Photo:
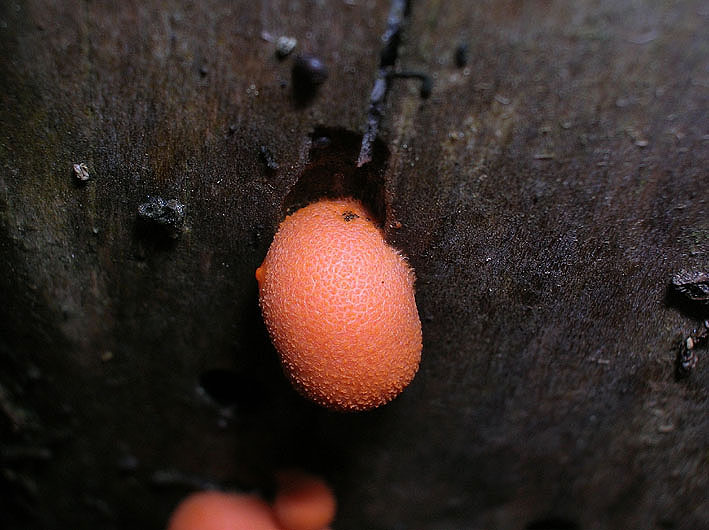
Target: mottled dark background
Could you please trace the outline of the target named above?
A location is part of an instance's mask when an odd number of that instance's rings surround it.
[[[327,477],[341,503],[334,530],[697,528],[709,526],[708,353],[702,349],[695,373],[680,382],[673,377],[677,346],[705,315],[668,294],[669,279],[679,270],[709,270],[709,6],[705,0],[589,0],[413,1],[396,68],[426,72],[435,79],[431,98],[423,100],[415,80],[393,80],[374,161],[362,171],[354,170],[389,9],[388,1],[4,1],[0,3],[0,381],[1,521],[3,528],[161,528],[176,502],[195,487],[216,486],[270,493],[274,469],[295,465]],[[261,322],[254,274],[287,207],[341,185],[367,198],[381,214],[390,240],[408,255],[417,272],[417,299],[424,330],[423,362],[414,383],[393,403],[370,413],[332,414],[304,401],[287,385]],[[294,97],[290,73],[294,58],[276,59],[274,39],[283,34],[298,38],[296,53],[313,52],[328,66],[329,78],[307,102]],[[184,203],[187,217],[177,240],[137,220],[138,208],[151,195]],[[91,179],[81,185],[71,167],[85,162]],[[454,53],[467,43],[467,65],[457,66]]]

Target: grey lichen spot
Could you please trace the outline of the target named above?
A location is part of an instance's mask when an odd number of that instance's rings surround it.
[[[183,226],[186,214],[186,206],[175,199],[166,200],[160,197],[148,197],[147,201],[138,207],[138,214],[139,220],[145,224],[164,231],[168,236],[174,239],[178,238],[182,231]]]
[[[277,39],[276,44],[276,54],[278,58],[282,59],[288,56],[295,48],[297,44],[297,40],[295,38],[286,36],[282,36]]]
[[[81,182],[85,182],[89,180],[90,176],[87,165],[84,163],[73,164],[73,170],[76,178]]]

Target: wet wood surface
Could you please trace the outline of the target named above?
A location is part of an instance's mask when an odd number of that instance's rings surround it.
[[[339,509],[334,529],[700,528],[709,524],[706,348],[689,378],[674,377],[678,344],[708,316],[704,305],[685,303],[667,289],[676,271],[709,271],[709,9],[704,1],[414,1],[404,25],[395,69],[425,73],[434,81],[431,96],[423,100],[416,79],[392,79],[371,164],[355,169],[391,3],[382,1],[148,2],[34,1],[0,5],[0,295],[0,421],[3,495],[0,516],[4,528],[161,528],[178,499],[198,487],[222,487],[270,494],[275,470],[297,466],[327,477],[337,493]],[[417,300],[424,333],[423,361],[414,382],[394,403],[365,414],[334,414],[300,399],[284,379],[259,314],[254,274],[286,209],[316,196],[344,192],[362,196],[379,214],[391,242],[408,256],[417,273]],[[296,54],[315,54],[328,68],[328,78],[313,94],[294,94],[291,73]],[[139,218],[139,210],[153,196],[183,206],[184,218]],[[298,39],[294,54],[279,60],[274,52],[280,35]],[[72,166],[84,163],[90,178],[80,182]]]

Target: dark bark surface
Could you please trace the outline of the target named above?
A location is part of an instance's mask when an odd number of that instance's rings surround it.
[[[0,421],[3,494],[0,515],[3,528],[160,528],[177,501],[194,488],[216,486],[270,494],[275,469],[295,465],[325,476],[336,490],[340,507],[334,529],[601,528],[701,528],[709,524],[706,348],[689,378],[675,379],[676,348],[706,315],[706,306],[685,304],[667,288],[676,271],[709,271],[709,10],[704,1],[413,1],[396,62],[398,70],[423,71],[435,80],[431,98],[422,99],[414,79],[393,79],[372,163],[355,170],[390,2],[263,2],[3,2],[0,8],[0,295]],[[300,399],[284,379],[259,314],[254,274],[285,211],[320,194],[358,194],[379,213],[392,243],[407,254],[417,273],[417,299],[424,332],[423,362],[414,383],[394,402],[368,414],[334,414]],[[328,78],[314,94],[293,94],[291,76],[294,57],[275,58],[275,39],[283,34],[299,39],[294,53],[314,53],[328,66]],[[139,207],[150,197],[177,200],[187,213],[175,233],[138,218]],[[72,167],[85,162],[90,180],[79,183]],[[456,48],[467,44],[466,65],[456,65]]]

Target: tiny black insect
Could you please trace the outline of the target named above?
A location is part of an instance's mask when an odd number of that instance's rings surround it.
[[[469,48],[467,43],[460,43],[456,48],[454,55],[454,60],[457,67],[460,68],[465,67],[468,63],[468,52]]]

